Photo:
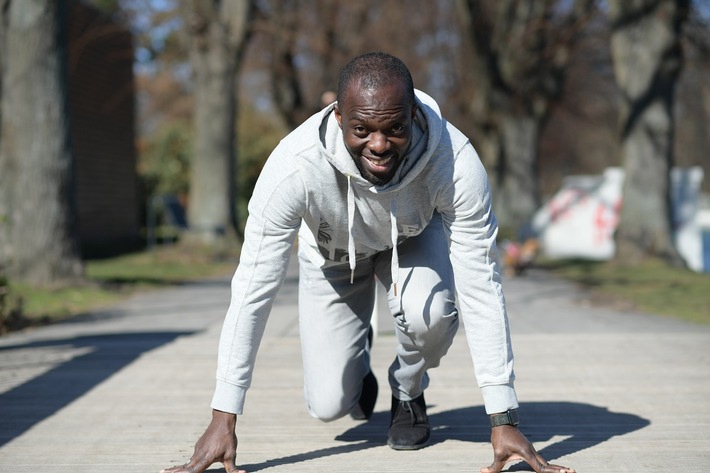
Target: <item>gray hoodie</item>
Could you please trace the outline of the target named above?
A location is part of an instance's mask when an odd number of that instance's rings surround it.
[[[476,375],[488,413],[501,412],[518,406],[513,384],[513,359],[495,241],[498,228],[492,210],[486,173],[474,148],[463,134],[443,119],[435,101],[423,92],[415,91],[419,106],[410,146],[393,179],[384,186],[375,186],[362,177],[346,148],[331,105],[310,118],[280,142],[265,164],[251,199],[240,261],[232,281],[232,293],[219,344],[217,383],[212,405],[213,409],[241,414],[252,375],[256,354],[274,298],[283,282],[295,239],[299,237],[299,247],[317,267],[347,263],[353,271],[358,260],[392,248],[392,278],[395,285],[398,272],[397,244],[422,232],[436,211],[440,213],[450,240],[448,256],[453,267],[457,293],[457,305],[463,321]]]

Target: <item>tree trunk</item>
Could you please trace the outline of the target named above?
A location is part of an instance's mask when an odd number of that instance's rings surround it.
[[[284,118],[288,128],[292,130],[299,126],[308,116],[316,111],[311,107],[306,106],[304,96],[295,62],[297,43],[296,39],[299,25],[298,6],[296,0],[279,0],[272,3],[272,12],[270,16],[273,30],[270,36],[271,54],[271,68],[270,68],[272,91],[276,107]]]
[[[673,103],[675,84],[682,66],[682,55],[679,36],[681,27],[689,6],[689,0],[611,0],[609,4],[612,27],[611,48],[616,80],[622,92],[620,119],[621,158],[625,169],[625,180],[623,192],[623,204],[616,236],[617,251],[616,260],[623,264],[635,264],[650,256],[659,257],[675,265],[684,265],[673,244],[672,209],[670,199],[670,172],[673,162]]]
[[[473,53],[474,92],[470,110],[476,132],[471,139],[482,154],[482,159],[491,175],[494,208],[501,227],[520,233],[524,230],[540,203],[539,186],[537,181],[538,147],[542,128],[549,113],[550,105],[562,92],[571,49],[584,23],[595,9],[593,0],[577,0],[564,6],[560,0],[541,0],[533,2],[523,2],[515,0],[459,0],[458,5],[463,28],[468,34]]]
[[[294,0],[274,0],[262,4],[261,15],[265,21],[258,27],[267,33],[269,59],[267,68],[271,76],[272,93],[275,105],[290,130],[294,129],[323,107],[323,93],[336,91],[340,68],[355,56],[369,50],[381,49],[374,38],[385,36],[374,34],[370,28],[374,26],[368,23],[369,14],[381,7],[377,1],[342,2],[337,0],[317,0],[310,2]],[[394,45],[390,39],[388,46]]]
[[[531,235],[526,234],[526,226],[532,216],[540,206],[537,166],[537,151],[540,134],[540,122],[535,116],[517,116],[510,114],[502,117],[500,123],[501,137],[497,175],[501,178],[498,187],[497,203],[494,202],[494,210],[498,218],[508,223],[513,228],[518,229],[518,238],[522,240]]]
[[[195,147],[190,180],[190,192],[188,208],[188,219],[189,223],[188,240],[208,244],[234,239],[238,231],[235,207],[236,191],[235,184],[236,78],[246,39],[251,1],[222,2],[213,0],[191,0],[186,2],[188,25],[190,36],[190,61],[192,66],[195,88]]]
[[[44,285],[54,284],[80,277],[83,270],[77,244],[72,175],[72,156],[69,140],[66,75],[66,6],[64,1],[15,0],[7,2],[2,13],[2,107],[0,164],[0,264],[8,264],[8,274],[15,280]]]

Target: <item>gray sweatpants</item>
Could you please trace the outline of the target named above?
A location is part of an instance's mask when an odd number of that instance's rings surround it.
[[[398,246],[400,273],[396,297],[391,284],[391,249],[364,260],[358,260],[352,285],[348,264],[319,268],[300,252],[299,314],[304,373],[305,399],[311,415],[324,421],[336,420],[357,409],[363,380],[371,366],[366,348],[368,331],[375,301],[375,275],[387,289],[389,307],[394,321],[397,340],[396,356],[389,369],[389,382],[393,395],[400,400],[411,400],[419,396],[428,385],[427,369],[437,367],[449,348],[458,327],[458,314],[455,304],[454,278],[448,255],[448,242],[439,216],[435,215],[428,227],[419,235],[409,239]]]

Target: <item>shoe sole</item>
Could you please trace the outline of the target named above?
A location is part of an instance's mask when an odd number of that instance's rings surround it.
[[[394,450],[403,451],[409,451],[421,449],[425,447],[429,444],[429,439],[427,439],[425,443],[414,445],[400,445],[394,444],[390,441],[387,442],[388,446]]]

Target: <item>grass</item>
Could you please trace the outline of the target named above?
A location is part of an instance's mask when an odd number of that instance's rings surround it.
[[[651,260],[635,267],[621,267],[609,262],[597,262],[573,260],[541,262],[538,266],[566,279],[574,281],[591,292],[594,302],[600,304],[615,305],[707,325],[710,325],[710,273],[697,273],[689,270],[668,267],[659,261]]]
[[[210,250],[202,248],[188,248],[177,245],[165,245],[152,250],[99,260],[90,260],[85,262],[85,281],[71,286],[52,288],[38,288],[25,285],[10,283],[10,289],[13,295],[22,299],[22,311],[29,324],[39,324],[58,321],[112,305],[136,292],[176,285],[204,278],[230,275],[236,266],[237,257],[226,258]]]
[[[48,323],[72,317],[112,305],[136,292],[180,284],[203,278],[230,275],[237,263],[236,250],[227,258],[210,250],[195,248],[186,249],[178,245],[165,245],[154,250],[86,262],[86,281],[79,285],[50,289],[41,289],[15,284],[10,285],[11,295],[21,297],[23,302],[23,314],[31,324]],[[576,283],[589,290],[595,303],[620,306],[710,325],[710,275],[668,267],[657,261],[650,261],[640,266],[625,268],[604,262],[566,260],[566,261],[541,261],[537,266]]]

